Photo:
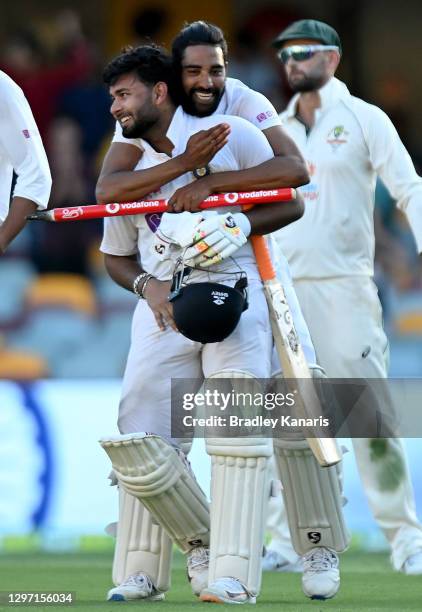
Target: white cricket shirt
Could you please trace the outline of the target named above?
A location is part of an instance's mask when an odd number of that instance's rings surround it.
[[[380,177],[401,209],[406,213],[416,239],[418,250],[422,252],[422,179],[416,173],[412,161],[388,116],[379,108],[351,95],[344,83],[333,77],[320,91],[321,107],[316,111],[315,124],[308,134],[304,125],[295,117],[299,94],[292,98],[286,110],[280,115],[282,126],[297,145],[308,164],[311,182],[300,189],[305,201],[305,214],[298,221],[276,232],[275,237],[289,262],[293,278],[323,278],[353,275],[373,275],[374,245],[373,212],[376,175]]]
[[[272,158],[274,153],[262,132],[249,122],[238,117],[215,115],[204,118],[197,118],[185,113],[179,106],[174,115],[166,135],[174,145],[173,156],[179,155],[185,150],[187,142],[191,135],[201,130],[205,130],[222,122],[228,123],[231,127],[228,143],[215,155],[209,165],[211,173],[245,169],[256,166]],[[120,256],[139,254],[142,268],[162,281],[172,277],[174,265],[171,261],[161,261],[153,252],[153,235],[160,223],[161,214],[140,215],[105,218],[103,240],[100,248],[102,252]],[[164,153],[157,153],[145,140],[138,139],[133,143],[145,151],[134,170],[147,169],[171,159]],[[239,267],[247,272],[249,278],[258,280],[259,276],[251,246],[249,242],[236,252],[234,259]],[[189,172],[162,186],[158,191],[148,195],[146,199],[169,198],[175,190],[194,181],[193,173]],[[228,212],[231,208],[215,209],[221,212]],[[230,264],[231,269],[236,272],[240,269]],[[228,263],[223,261],[222,267],[226,270]],[[213,266],[212,270],[221,270],[218,266]]]
[[[227,77],[225,85],[225,90],[219,105],[216,110],[216,114],[227,114],[241,117],[249,121],[261,130],[280,125],[280,120],[274,107],[264,95],[248,87],[240,80]]]
[[[4,220],[8,213],[10,200],[13,171],[18,175],[14,190],[13,195],[26,198],[36,203],[40,209],[46,208],[49,200],[51,188],[51,176],[47,159],[38,129],[27,101],[22,91],[14,81],[0,70],[0,222]]]

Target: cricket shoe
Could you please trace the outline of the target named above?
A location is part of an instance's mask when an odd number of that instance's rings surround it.
[[[295,562],[291,562],[282,554],[276,550],[264,547],[264,553],[262,559],[262,570],[265,571],[291,572],[295,572],[295,573],[303,571],[303,565],[302,560],[299,556]]]
[[[255,604],[257,598],[251,595],[239,580],[231,577],[222,577],[213,582],[212,584],[203,590],[200,596],[201,601],[217,603],[240,604],[244,604],[246,603]]]
[[[165,594],[156,589],[152,581],[147,574],[140,572],[131,575],[120,585],[110,590],[107,596],[107,601],[125,601],[141,599],[151,601],[160,601],[165,598]]]
[[[311,550],[303,556],[303,565],[302,586],[304,594],[308,597],[312,599],[322,600],[329,599],[335,596],[340,586],[339,561],[337,554],[331,549],[323,547],[318,547]]]
[[[201,546],[193,548],[187,556],[187,573],[189,582],[193,592],[196,596],[200,595],[203,589],[207,587],[208,583],[209,555],[209,549]]]
[[[422,550],[410,556],[404,561],[401,571],[407,575],[422,575]]]

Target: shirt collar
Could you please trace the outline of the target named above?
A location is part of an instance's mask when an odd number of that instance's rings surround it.
[[[174,113],[166,134],[166,137],[171,141],[175,148],[177,147],[177,144],[180,137],[180,125],[186,122],[186,115],[183,110],[182,106],[178,106]]]
[[[319,93],[321,101],[321,105],[317,110],[317,112],[322,112],[340,100],[350,97],[350,93],[346,85],[337,78],[333,77],[319,90]],[[301,93],[297,93],[290,101],[286,109],[287,118],[291,118],[296,116],[297,108],[297,104]]]

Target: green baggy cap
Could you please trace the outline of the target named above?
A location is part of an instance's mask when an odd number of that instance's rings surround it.
[[[341,44],[339,36],[335,29],[323,22],[311,19],[305,19],[303,20],[295,21],[280,33],[276,39],[272,42],[272,46],[276,48],[281,48],[285,42],[296,39],[309,39],[317,41],[325,45],[334,45],[339,47],[341,53]]]

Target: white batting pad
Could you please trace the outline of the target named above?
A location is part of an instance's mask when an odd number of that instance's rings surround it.
[[[141,572],[147,573],[157,590],[164,592],[170,589],[171,581],[172,542],[168,535],[158,524],[154,523],[150,514],[140,501],[126,492],[123,488],[119,486],[119,520],[117,528],[115,551],[113,565],[113,581],[116,586],[120,585],[128,576]]]
[[[298,554],[302,555],[316,547],[329,547],[338,552],[344,551],[348,546],[350,539],[345,523],[342,509],[343,501],[339,474],[340,470],[339,466],[325,467],[320,467],[308,445],[305,440],[292,440],[274,439],[274,451],[283,487],[283,494],[293,546]]]
[[[128,493],[139,499],[148,510],[155,521],[164,528],[170,537],[183,552],[188,552],[194,547],[200,545],[207,546],[209,541],[209,505],[204,493],[199,486],[184,455],[158,435],[141,433],[137,433],[100,440],[100,443],[110,458],[121,487]]]
[[[252,596],[259,594],[261,579],[261,559],[266,515],[270,493],[270,485],[268,469],[269,459],[272,453],[272,443],[266,439],[244,438],[234,439],[212,438],[206,440],[206,449],[212,460],[211,501],[211,534],[209,584],[221,577],[234,577],[241,581]]]

